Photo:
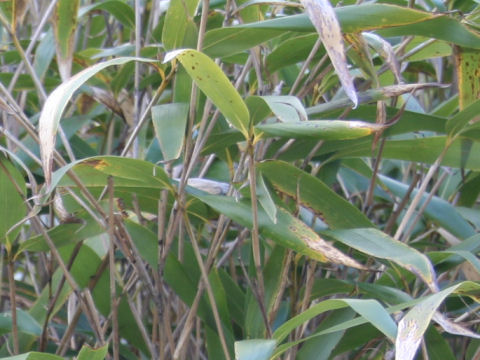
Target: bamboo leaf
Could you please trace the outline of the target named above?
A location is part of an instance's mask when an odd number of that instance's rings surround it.
[[[265,212],[259,207],[258,219],[260,232],[263,236],[269,238],[283,246],[322,262],[331,262],[337,264],[341,264],[360,269],[365,269],[365,267],[332,246],[315,233],[315,232],[302,222],[288,213],[287,211],[280,208],[277,211],[277,224],[273,223]],[[251,228],[253,225],[252,221],[251,206],[248,201],[236,201],[232,197],[220,196],[194,195],[199,199],[216,210],[242,225]]]
[[[454,135],[459,132],[463,130],[466,125],[471,121],[475,121],[480,111],[480,100],[474,100],[476,101],[470,102],[466,105],[465,103],[460,105],[461,111],[456,114],[449,119],[446,124],[446,130],[449,135]]]
[[[74,92],[79,88],[87,81],[94,76],[100,71],[110,66],[117,65],[121,65],[131,61],[153,62],[153,60],[130,57],[123,57],[99,63],[87,68],[76,74],[56,88],[48,97],[44,105],[40,116],[39,125],[39,132],[42,164],[47,185],[50,185],[53,162],[53,155],[57,131],[63,112]]]
[[[102,0],[104,1],[94,3],[86,6],[81,7],[77,16],[81,17],[95,10],[103,10],[107,11],[115,17],[119,21],[125,26],[130,28],[134,28],[135,24],[135,17],[133,9],[126,3],[122,1],[118,0]]]
[[[24,218],[27,212],[26,204],[23,202],[26,195],[26,186],[24,178],[18,170],[0,153],[0,189],[2,189],[2,200],[0,203],[0,241],[3,243],[12,243],[15,239],[20,230],[17,224]]]
[[[266,161],[256,165],[262,173],[273,185],[279,192],[284,193],[296,199],[300,204],[311,209],[332,228],[345,228],[368,227],[373,225],[364,214],[347,201],[334,192],[325,184],[317,178],[285,162],[279,161]]]
[[[23,333],[28,334],[35,336],[40,336],[42,331],[41,325],[29,314],[21,309],[17,309],[16,312],[17,318],[17,322],[18,330]],[[4,335],[12,333],[12,316],[11,311],[7,312],[0,313],[0,334]]]
[[[247,98],[246,102],[249,107],[254,104],[257,104],[262,101],[278,119],[283,122],[298,122],[307,120],[307,115],[305,109],[299,99],[294,96],[252,96]],[[252,118],[254,124],[262,119],[256,119],[252,113]]]
[[[235,342],[235,360],[269,360],[273,352],[276,344],[275,340],[266,340],[255,339],[249,340],[239,341]]]
[[[306,14],[300,14],[231,27],[214,29],[206,33],[204,50],[209,56],[220,57],[237,53],[255,46],[289,31],[300,32],[311,32],[316,31]],[[353,33],[390,27],[396,27],[403,30],[408,29],[414,24],[438,17],[434,14],[389,4],[371,4],[366,4],[338,7],[334,9],[337,18],[344,33]],[[469,42],[480,47],[480,38],[470,33]],[[432,31],[438,35],[448,36],[447,31]],[[461,25],[454,21],[450,26],[457,28]]]
[[[165,19],[165,22],[162,34],[162,38],[163,44],[166,50],[173,50],[194,44],[184,43],[189,40],[186,34],[191,27],[197,29],[193,19],[200,1],[196,0],[172,0],[169,5]]]
[[[4,357],[3,360],[62,360],[65,359],[61,357],[56,355],[52,354],[37,352],[29,352],[24,354],[13,356],[8,357]]]
[[[446,298],[448,296],[454,293],[467,296],[475,294],[476,296],[480,291],[480,285],[467,281],[450,287],[432,295],[426,298],[418,304],[413,307],[402,319],[398,325],[398,331],[395,344],[396,348],[396,359],[400,360],[410,360],[414,358],[421,340],[429,324],[437,309]]]
[[[374,124],[361,121],[326,120],[310,120],[310,121],[278,123],[258,125],[254,128],[263,133],[262,136],[269,137],[277,136],[282,137],[299,139],[300,138],[315,138],[321,140],[343,140],[360,138],[370,135],[385,128],[383,124]]]
[[[386,310],[377,301],[369,299],[332,299],[330,300],[326,300],[312,306],[302,313],[289,320],[281,326],[274,332],[273,337],[275,339],[280,343],[285,339],[292,330],[314,317],[326,311],[350,307],[365,319],[380,330],[389,338],[393,340],[395,338],[397,328],[395,323]]]
[[[415,249],[399,241],[395,240],[379,230],[372,228],[367,229],[333,230],[324,232],[328,236],[362,252],[375,257],[392,261],[417,275],[432,289],[436,290],[436,276],[432,265],[427,257]]]
[[[247,139],[249,135],[249,126],[250,118],[248,109],[242,98],[223,72],[209,57],[202,53],[191,49],[182,49],[167,53],[165,57],[165,62],[177,59],[181,62],[185,69],[196,84],[212,101],[216,105],[233,127],[240,131]]]
[[[77,15],[80,3],[80,0],[60,0],[57,4],[53,23],[54,27],[54,33],[56,42],[57,60],[60,74],[63,81],[65,81],[69,79],[71,75],[74,47],[74,37],[77,26]]]
[[[87,345],[82,346],[82,348],[79,353],[77,359],[78,360],[104,360],[108,353],[108,344],[96,349],[92,348]]]
[[[179,157],[183,146],[188,115],[188,104],[182,103],[173,103],[169,104],[163,104],[152,107],[152,120],[154,127],[156,136],[163,154],[165,161],[169,161]]]

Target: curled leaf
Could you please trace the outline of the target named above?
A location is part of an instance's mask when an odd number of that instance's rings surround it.
[[[51,184],[51,178],[53,162],[53,156],[57,131],[62,114],[70,99],[76,90],[92,77],[105,68],[114,65],[120,65],[132,61],[152,62],[152,60],[132,57],[122,57],[95,64],[87,68],[71,77],[69,80],[64,82],[59,86],[48,96],[41,113],[39,121],[39,133],[42,164],[47,185]]]

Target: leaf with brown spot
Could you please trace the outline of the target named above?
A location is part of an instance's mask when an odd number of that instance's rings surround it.
[[[258,218],[259,228],[261,235],[272,240],[280,245],[293,250],[300,254],[304,255],[321,262],[328,262],[347,266],[364,270],[368,269],[352,258],[343,253],[321,237],[307,225],[282,208],[278,208],[276,215],[277,222],[274,223],[262,207],[258,207]],[[246,200],[237,201],[232,197],[223,196],[201,195],[191,192],[194,196],[214,209],[230,218],[240,224],[251,229],[253,225],[252,215],[250,202]]]
[[[55,147],[56,136],[59,124],[64,110],[74,92],[92,77],[105,68],[110,66],[123,64],[131,61],[154,62],[154,60],[130,57],[121,57],[96,64],[83,70],[71,77],[68,81],[64,82],[59,86],[48,96],[41,113],[39,121],[39,133],[42,164],[47,185],[51,184],[51,177],[53,162],[53,155]]]
[[[168,62],[176,59],[182,64],[189,75],[195,82],[196,84],[223,114],[230,124],[242,133],[247,139],[249,135],[250,114],[246,105],[239,93],[231,83],[225,74],[221,69],[213,60],[203,53],[192,49],[182,49],[169,52],[165,56],[164,62]]]
[[[347,95],[353,103],[354,107],[358,106],[358,101],[355,88],[353,83],[353,79],[350,74],[346,58],[341,28],[334,11],[328,0],[301,0],[306,12],[312,23],[315,27],[321,39],[345,91]]]

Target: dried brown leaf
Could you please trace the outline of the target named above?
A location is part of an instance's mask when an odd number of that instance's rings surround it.
[[[318,32],[321,39],[343,87],[347,95],[351,100],[356,108],[358,101],[356,91],[353,83],[353,79],[349,73],[342,32],[334,11],[328,0],[301,0],[308,16]]]

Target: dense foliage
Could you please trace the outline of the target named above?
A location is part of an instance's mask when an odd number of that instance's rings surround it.
[[[1,47],[0,100],[0,238],[1,242],[0,357],[16,359],[55,359],[63,357],[82,359],[149,359],[480,359],[478,327],[479,259],[480,128],[478,123],[480,86],[480,6],[476,0],[373,0],[369,1],[185,0],[10,0],[0,2]]]

